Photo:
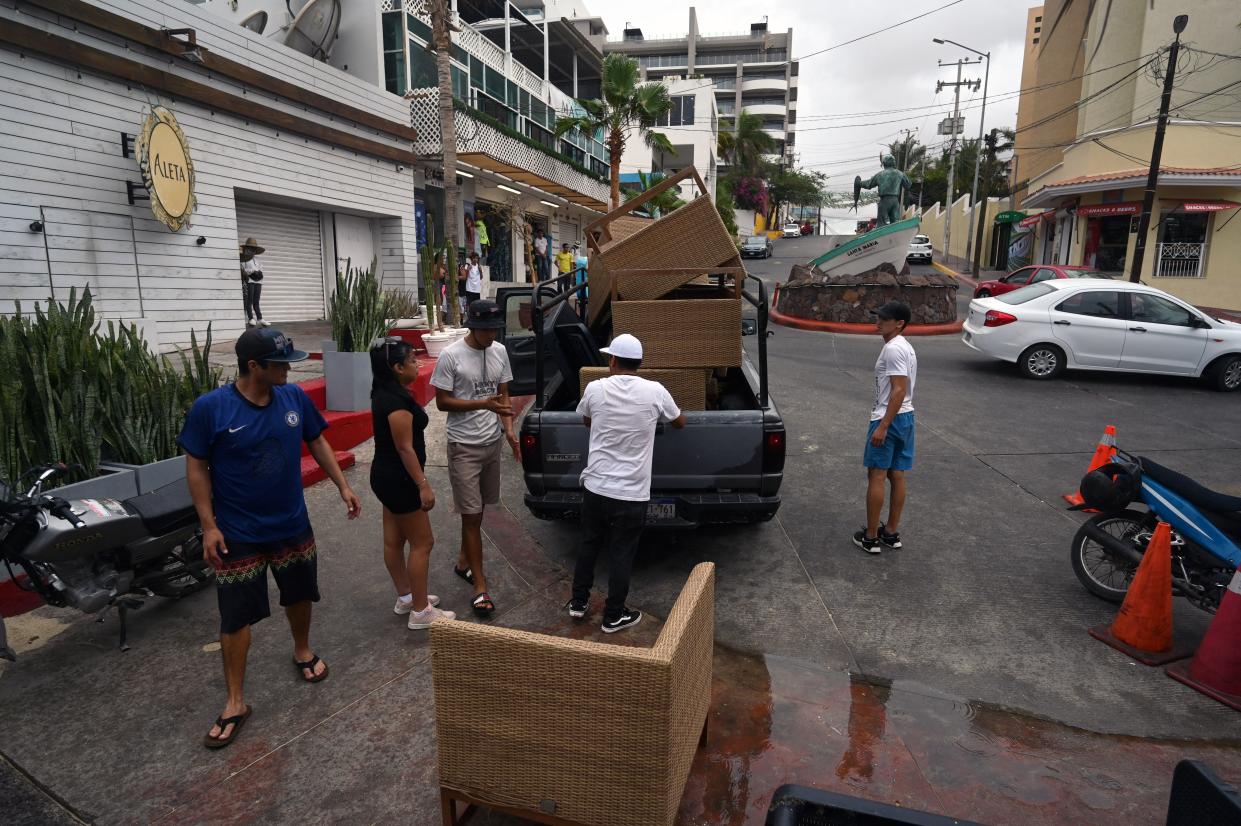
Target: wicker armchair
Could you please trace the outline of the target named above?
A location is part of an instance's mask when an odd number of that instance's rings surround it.
[[[705,739],[712,673],[714,564],[696,565],[652,649],[644,649],[562,638],[480,624],[439,621],[430,630],[436,711],[443,824],[457,826],[476,804],[544,823],[601,826],[657,826],[673,824],[696,749]],[[467,804],[461,814],[456,803]]]

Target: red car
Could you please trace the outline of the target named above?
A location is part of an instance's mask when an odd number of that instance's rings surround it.
[[[1041,264],[1024,267],[1016,270],[1002,278],[980,282],[975,289],[974,299],[1003,294],[1030,284],[1058,278],[1095,278],[1108,279],[1115,278],[1117,274],[1104,272],[1088,267]]]

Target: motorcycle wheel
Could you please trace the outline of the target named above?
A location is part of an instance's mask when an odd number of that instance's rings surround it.
[[[1118,604],[1122,603],[1138,567],[1128,560],[1118,558],[1086,534],[1084,525],[1074,537],[1071,547],[1071,562],[1074,573],[1085,588],[1093,594],[1105,600]],[[1095,515],[1089,522],[1123,542],[1131,543],[1139,553],[1144,553],[1150,538],[1152,527],[1150,514],[1135,510]]]

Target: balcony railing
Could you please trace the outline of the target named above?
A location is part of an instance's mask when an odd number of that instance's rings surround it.
[[[1173,242],[1158,244],[1158,255],[1155,276],[1160,277],[1204,277],[1203,266],[1207,244],[1203,243]]]

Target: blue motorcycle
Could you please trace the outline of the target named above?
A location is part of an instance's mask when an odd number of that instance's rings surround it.
[[[1200,608],[1214,614],[1235,571],[1241,564],[1241,498],[1210,490],[1186,476],[1145,458],[1118,451],[1111,463],[1083,477],[1080,488],[1085,503],[1070,509],[1093,509],[1101,511],[1083,524],[1072,541],[1071,560],[1074,572],[1087,591],[1114,603],[1122,602],[1158,522],[1167,522],[1172,528],[1172,589]],[[1133,503],[1145,506],[1144,511],[1133,507]]]

